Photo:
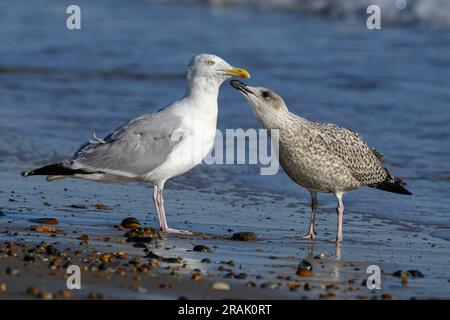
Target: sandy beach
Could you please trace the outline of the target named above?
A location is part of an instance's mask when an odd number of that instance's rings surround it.
[[[0,299],[241,299],[450,299],[450,111],[450,45],[449,20],[442,5],[425,0],[410,1],[402,10],[384,0],[382,30],[369,30],[366,25],[365,1],[324,1],[326,10],[314,7],[312,1],[294,0],[294,6],[286,6],[287,1],[187,1],[81,0],[82,30],[67,30],[66,3],[46,0],[32,3],[0,1],[0,85]],[[337,124],[360,133],[370,145],[385,154],[386,167],[406,182],[413,195],[408,197],[367,188],[345,194],[344,240],[341,246],[326,240],[336,237],[336,201],[333,195],[319,194],[318,239],[312,243],[302,239],[308,228],[310,209],[309,193],[292,182],[282,171],[272,176],[260,176],[260,164],[204,164],[166,183],[165,202],[169,226],[194,231],[194,235],[160,235],[153,229],[158,226],[149,186],[141,184],[103,184],[74,180],[49,183],[42,177],[21,178],[20,172],[65,159],[94,134],[103,138],[123,122],[156,111],[180,98],[186,90],[186,66],[194,55],[204,52],[213,53],[250,72],[249,85],[269,87],[283,96],[291,111],[313,121]],[[259,129],[259,125],[248,104],[227,82],[219,90],[218,129]],[[81,290],[68,290],[66,269],[72,264],[81,267]],[[367,267],[375,265],[381,269],[381,290],[367,289]],[[250,241],[232,240],[234,233],[250,232]],[[126,217],[138,219],[132,229],[119,226]]]
[[[301,239],[300,234],[308,223],[308,205],[295,204],[294,199],[224,184],[210,190],[180,187],[175,183],[166,191],[172,201],[168,204],[169,220],[178,227],[182,226],[196,232],[193,236],[165,235],[161,238],[149,230],[137,245],[123,235],[131,229],[118,228],[122,220],[129,216],[135,217],[145,227],[156,227],[155,212],[149,212],[149,189],[142,185],[98,185],[93,195],[84,182],[74,181],[58,183],[44,183],[42,179],[28,180],[9,173],[5,175],[13,187],[2,191],[2,197],[8,198],[9,204],[1,208],[0,280],[7,288],[0,293],[1,299],[182,299],[377,299],[450,299],[449,246],[447,241],[431,237],[418,225],[392,223],[371,217],[347,214],[344,226],[346,238],[340,248],[324,239],[333,238],[335,212],[331,207],[320,216],[318,223],[319,240],[312,243]],[[73,263],[82,269],[82,289],[69,291],[66,286],[66,267]],[[382,290],[368,290],[364,282],[368,275],[365,269],[374,263],[382,269]],[[40,218],[53,218],[57,219],[56,232],[29,231],[32,226],[43,225],[30,220]],[[235,232],[254,232],[258,239],[253,242],[230,240]],[[423,274],[422,278],[413,273],[406,280],[392,274],[399,270],[416,270]],[[312,272],[298,273],[298,267],[305,260],[312,265]],[[210,252],[192,251],[197,245],[206,246]]]

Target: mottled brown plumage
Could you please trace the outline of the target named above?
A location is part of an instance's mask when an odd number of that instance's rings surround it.
[[[265,129],[278,130],[279,142],[279,157],[280,163],[286,173],[292,180],[310,191],[312,200],[312,212],[309,232],[305,238],[315,239],[314,225],[317,208],[317,192],[334,193],[338,199],[338,230],[337,241],[342,240],[342,220],[343,208],[342,196],[344,192],[354,190],[363,186],[373,187],[392,192],[404,194],[412,194],[404,188],[405,184],[401,179],[395,177],[386,169],[381,161],[383,155],[378,151],[368,146],[361,135],[348,129],[332,124],[326,124],[309,121],[289,111],[282,98],[269,89],[249,87],[238,81],[232,81],[233,86],[244,94],[259,121]]]

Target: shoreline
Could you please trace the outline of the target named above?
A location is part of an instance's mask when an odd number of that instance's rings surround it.
[[[13,299],[46,298],[43,293],[51,293],[53,299],[65,298],[58,291],[67,290],[64,276],[68,261],[80,263],[82,270],[82,290],[71,291],[71,298],[80,299],[104,298],[109,299],[225,299],[229,298],[260,299],[450,299],[449,242],[428,235],[408,224],[395,224],[391,221],[350,214],[344,219],[344,241],[341,246],[340,258],[336,258],[336,244],[326,241],[335,235],[335,209],[325,207],[318,219],[319,239],[312,243],[300,238],[309,218],[309,207],[301,204],[293,205],[293,198],[256,192],[224,183],[220,184],[221,189],[201,190],[180,188],[168,189],[166,194],[169,225],[189,229],[198,232],[191,236],[167,235],[143,244],[128,242],[124,234],[130,230],[116,228],[127,215],[137,218],[143,227],[154,227],[157,219],[151,211],[149,190],[140,185],[112,185],[90,184],[80,181],[48,183],[40,179],[20,179],[15,181],[14,190],[2,192],[7,202],[0,217],[0,283],[6,283],[7,290],[0,293],[0,299]],[[382,290],[368,290],[364,283],[368,276],[365,269],[373,263],[381,267]],[[39,218],[57,218],[56,233],[29,231],[30,227],[40,224],[29,220]],[[252,231],[258,235],[257,242],[235,241],[229,239],[234,232]],[[403,279],[392,274],[399,270],[417,270],[425,276],[421,278],[408,277],[408,284],[402,284]],[[56,249],[58,255],[32,252],[42,240]],[[312,272],[297,275],[299,266],[305,260],[312,264]],[[146,257],[151,252],[163,258],[182,258],[159,261]],[[211,252],[193,252],[195,245],[207,246]],[[18,255],[10,255],[6,242],[20,244],[13,246]],[[31,287],[38,289],[40,294],[30,295],[27,291]],[[211,288],[217,281],[222,283],[223,290]],[[60,261],[53,269],[48,267],[52,259]],[[110,262],[104,263],[100,259],[105,254],[110,256]],[[83,233],[89,237],[88,241],[78,240]],[[34,258],[27,257],[29,249]]]

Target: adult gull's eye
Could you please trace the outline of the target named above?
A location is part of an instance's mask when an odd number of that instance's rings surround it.
[[[270,95],[269,91],[263,91],[262,94],[263,99],[264,98],[268,98]]]
[[[210,65],[210,66],[215,64],[216,63],[212,60],[210,60],[206,63],[209,65]]]

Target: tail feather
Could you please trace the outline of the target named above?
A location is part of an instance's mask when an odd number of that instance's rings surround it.
[[[39,168],[29,171],[25,171],[20,174],[25,177],[35,175],[59,176],[68,176],[76,174],[88,174],[93,173],[82,169],[72,169],[64,162],[60,162],[62,163],[58,163],[52,164]]]
[[[405,188],[406,184],[402,179],[392,176],[388,171],[388,177],[382,182],[377,184],[369,185],[369,187],[371,187],[375,188],[389,192],[407,195],[413,195],[410,191]]]

